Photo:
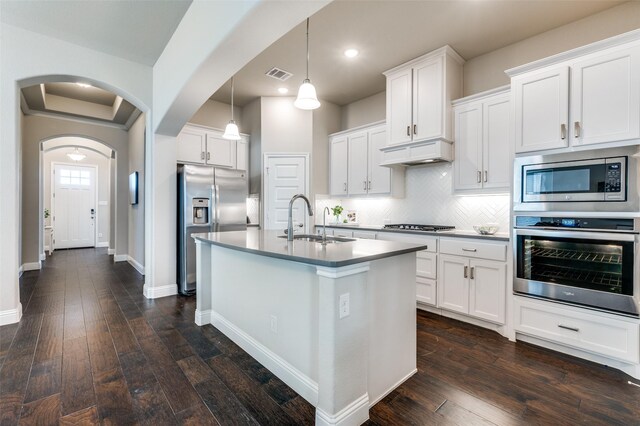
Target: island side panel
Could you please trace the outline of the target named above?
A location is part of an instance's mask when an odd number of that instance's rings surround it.
[[[211,269],[212,265],[210,261],[211,255],[211,245],[196,239],[196,300],[195,323],[200,326],[211,323],[211,281],[212,273]]]
[[[317,405],[318,303],[318,279],[314,267],[306,264],[268,257],[212,245],[210,258],[214,274],[211,280],[212,324],[220,330],[312,404]]]
[[[417,372],[416,313],[416,284],[415,280],[416,262],[415,252],[379,260],[370,263],[368,287],[369,323],[369,357],[368,384],[370,404],[372,406],[410,377]]]

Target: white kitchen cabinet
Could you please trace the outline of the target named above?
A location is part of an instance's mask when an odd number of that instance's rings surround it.
[[[330,138],[330,194],[333,196],[342,196],[348,194],[348,151],[347,136],[341,135],[342,136]]]
[[[250,140],[248,135],[241,135],[242,140],[237,141],[229,140],[222,138],[223,132],[220,130],[192,124],[186,124],[177,137],[177,163],[183,163],[200,164],[242,170],[247,170],[248,164],[248,148]]]
[[[330,142],[331,149],[330,160],[330,193],[334,196],[352,196],[389,195],[400,197],[404,195],[404,170],[393,170],[379,165],[381,153],[379,148],[384,146],[386,142],[386,126],[382,123],[376,123],[372,125],[364,126],[331,135]]]
[[[388,145],[398,144],[412,141],[412,135],[410,127],[412,123],[412,69],[410,66],[391,73],[387,75],[386,103],[387,107],[386,114],[387,119]]]
[[[438,269],[438,284],[437,291],[439,308],[460,313],[498,324],[505,324],[507,275],[506,260],[506,244],[498,242],[488,242],[466,239],[441,239]]]
[[[510,130],[510,98],[508,90],[503,89],[459,100],[454,103],[455,139],[454,184],[454,191],[464,191],[485,189],[498,190],[508,190],[510,183],[510,172],[512,157]]]
[[[437,306],[437,294],[436,289],[437,285],[436,280],[432,279],[423,278],[418,276],[416,279],[416,300],[420,303],[433,306]]]
[[[367,239],[375,239],[377,238],[377,234],[376,232],[368,231],[363,231],[357,230],[359,231],[353,230],[352,234],[354,238]]]
[[[516,153],[521,153],[613,142],[631,141],[640,137],[640,40],[627,41],[629,36],[622,35],[613,38],[516,68],[506,71],[512,78],[515,149]]]

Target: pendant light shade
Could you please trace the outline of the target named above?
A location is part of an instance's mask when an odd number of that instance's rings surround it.
[[[234,120],[234,79],[232,76],[231,83],[231,119],[225,128],[225,131],[223,135],[223,139],[234,140],[240,140],[241,138],[238,127]]]
[[[86,155],[79,152],[78,148],[76,147],[74,151],[70,153],[67,153],[67,156],[72,160],[77,162],[82,160],[87,157],[86,156]]]
[[[306,27],[307,28],[306,35],[307,56],[306,61],[306,77],[299,89],[297,98],[294,103],[295,107],[305,110],[312,110],[320,107],[320,103],[317,98],[316,90],[309,78],[309,18],[307,18]]]

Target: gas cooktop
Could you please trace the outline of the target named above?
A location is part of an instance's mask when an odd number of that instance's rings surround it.
[[[393,229],[404,230],[417,231],[432,232],[452,230],[456,228],[454,226],[432,225],[403,224],[388,224],[384,225],[383,229]]]

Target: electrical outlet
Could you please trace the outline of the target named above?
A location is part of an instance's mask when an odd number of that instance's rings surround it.
[[[101,238],[103,237],[103,234],[102,233],[98,233],[98,237]]]
[[[271,332],[276,333],[277,335],[278,329],[278,319],[276,315],[270,315],[270,326]]]
[[[349,316],[350,314],[350,303],[349,299],[350,295],[349,293],[346,293],[339,296],[339,318],[342,319]]]

